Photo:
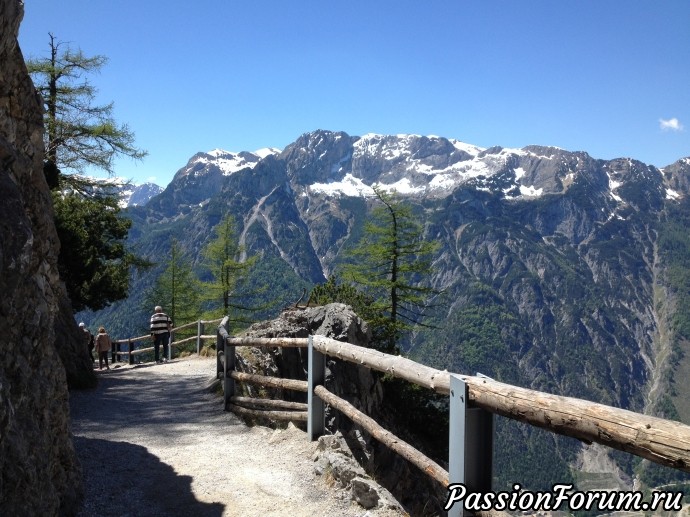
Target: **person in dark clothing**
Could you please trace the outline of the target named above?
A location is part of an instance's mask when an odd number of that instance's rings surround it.
[[[161,363],[164,361],[159,359],[160,357],[159,352],[161,343],[163,346],[163,357],[166,362],[169,354],[169,341],[173,323],[170,317],[164,313],[161,306],[155,306],[155,311],[150,320],[150,327],[151,335],[154,341],[154,347],[155,363]]]
[[[84,334],[84,342],[88,349],[90,358],[92,362],[92,367],[95,363],[95,359],[93,355],[93,351],[95,346],[95,342],[93,334],[86,328],[85,323],[81,322],[79,325],[80,329]]]

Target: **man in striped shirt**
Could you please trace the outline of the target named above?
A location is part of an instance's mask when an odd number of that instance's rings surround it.
[[[163,361],[159,359],[159,348],[162,343],[163,347],[163,357],[167,362],[169,341],[173,323],[170,317],[164,313],[161,306],[155,306],[155,313],[151,316],[150,325],[151,335],[154,341],[154,351],[156,363],[162,363]]]

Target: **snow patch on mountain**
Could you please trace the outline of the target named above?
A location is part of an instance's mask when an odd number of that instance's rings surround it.
[[[666,199],[672,200],[676,200],[682,197],[679,193],[667,187],[666,192]]]
[[[268,156],[279,154],[281,150],[274,148],[263,148],[253,152],[242,151],[242,152],[233,152],[220,149],[216,149],[203,153],[199,153],[190,160],[187,166],[188,171],[194,175],[205,174],[205,165],[214,165],[219,168],[223,175],[230,175],[243,169],[248,168],[253,169],[260,161]]]
[[[520,185],[519,189],[521,194],[522,195],[528,197],[537,197],[542,195],[543,193],[543,188],[538,189],[533,186],[525,187],[527,186]]]
[[[310,186],[309,190],[314,193],[320,193],[335,197],[341,195],[352,197],[360,197],[374,194],[370,186],[365,185],[361,179],[354,177],[351,173],[347,173],[342,181],[334,181],[326,183],[315,183]]]
[[[510,160],[521,159],[532,161],[539,160],[553,160],[559,149],[540,147],[533,150],[494,147],[489,149],[436,136],[402,135],[383,135],[368,132],[353,143],[352,166],[347,177],[339,181],[335,178],[327,184],[317,183],[308,188],[313,191],[327,192],[331,195],[364,195],[367,190],[359,186],[353,191],[351,187],[353,180],[359,178],[364,185],[363,178],[370,177],[366,169],[377,163],[385,170],[377,182],[386,190],[395,190],[402,194],[444,196],[461,185],[471,181],[475,188],[491,192],[497,190],[491,186],[491,178],[499,172],[505,171]],[[522,185],[519,191],[522,196],[535,197],[544,195],[544,189],[538,186]],[[514,168],[516,186],[527,175],[527,167],[522,165]],[[338,167],[332,167],[331,174],[338,171]]]
[[[615,190],[621,186],[622,182],[614,180],[611,175],[608,171],[607,174],[609,181],[609,189],[611,193],[611,197],[617,202],[622,203],[623,199],[619,195],[615,193]]]

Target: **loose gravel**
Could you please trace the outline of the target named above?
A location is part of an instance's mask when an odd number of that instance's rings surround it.
[[[327,477],[315,475],[312,458],[317,442],[309,442],[304,432],[291,426],[284,430],[274,430],[260,426],[248,427],[235,415],[223,410],[221,397],[209,389],[215,378],[216,359],[191,357],[160,364],[148,364],[133,366],[111,366],[111,370],[99,370],[99,388],[89,391],[74,391],[69,395],[75,448],[83,468],[86,499],[79,517],[103,516],[134,517],[184,516],[205,517],[232,516],[281,516],[302,517],[331,516],[359,516],[386,517],[398,514],[388,510],[366,510],[350,500],[349,492],[329,485]]]

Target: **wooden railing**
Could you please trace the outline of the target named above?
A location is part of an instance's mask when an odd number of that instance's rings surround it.
[[[199,320],[173,328],[170,337],[168,349],[168,359],[171,359],[173,347],[196,341],[196,351],[199,355],[204,340],[217,340],[217,334],[205,335],[204,332],[206,324],[212,324],[216,325],[222,322],[222,319],[214,320]],[[125,355],[129,364],[134,364],[135,358],[138,355],[154,351],[154,345],[140,349],[139,345],[144,341],[153,339],[151,334],[141,336],[132,338],[116,340],[112,341],[111,357],[113,362],[117,362]],[[183,339],[175,341],[175,334],[179,332],[196,326],[197,331],[196,335]],[[122,350],[122,345],[126,345],[126,349]]]
[[[451,483],[462,483],[474,492],[490,492],[492,475],[493,414],[516,420],[588,443],[595,442],[690,473],[690,426],[580,399],[554,395],[501,383],[486,377],[460,375],[434,369],[405,358],[319,336],[304,338],[230,338],[221,323],[218,334],[218,374],[223,380],[225,407],[240,414],[301,421],[306,420],[309,439],[314,440],[324,432],[324,403],[339,410],[377,439],[414,464],[445,487]],[[324,388],[325,357],[332,357],[400,378],[450,397],[449,467],[448,471],[341,398]],[[236,346],[281,347],[308,347],[308,382],[245,374],[233,371]],[[307,406],[283,406],[276,402],[235,396],[235,380],[308,392]],[[290,411],[250,409],[244,405],[286,408]],[[450,515],[461,515],[451,510]]]
[[[463,483],[471,492],[487,492],[491,490],[492,470],[493,414],[516,420],[588,443],[596,442],[686,472],[690,472],[690,426],[580,399],[555,395],[505,384],[480,375],[469,376],[440,371],[405,358],[319,336],[304,338],[233,338],[227,333],[227,317],[222,320],[200,321],[176,328],[173,333],[197,324],[197,335],[175,342],[171,336],[171,347],[197,339],[197,353],[203,340],[216,339],[217,375],[222,382],[225,408],[246,416],[306,422],[309,440],[315,440],[325,432],[324,405],[328,404],[341,412],[363,428],[372,436],[418,467],[445,488],[452,483]],[[400,378],[449,397],[450,418],[448,471],[344,400],[324,387],[326,357],[332,357]],[[239,346],[308,348],[308,381],[264,376],[235,371],[235,349]],[[269,387],[307,392],[307,404],[294,402],[236,396],[235,382],[251,383]],[[133,350],[133,343],[152,338],[148,336],[114,341],[113,358],[128,354],[130,362],[136,354],[153,351],[153,347]],[[204,324],[220,322],[215,335],[204,335]],[[462,509],[452,508],[448,515],[461,515]],[[127,343],[128,351],[120,351],[120,345]]]

